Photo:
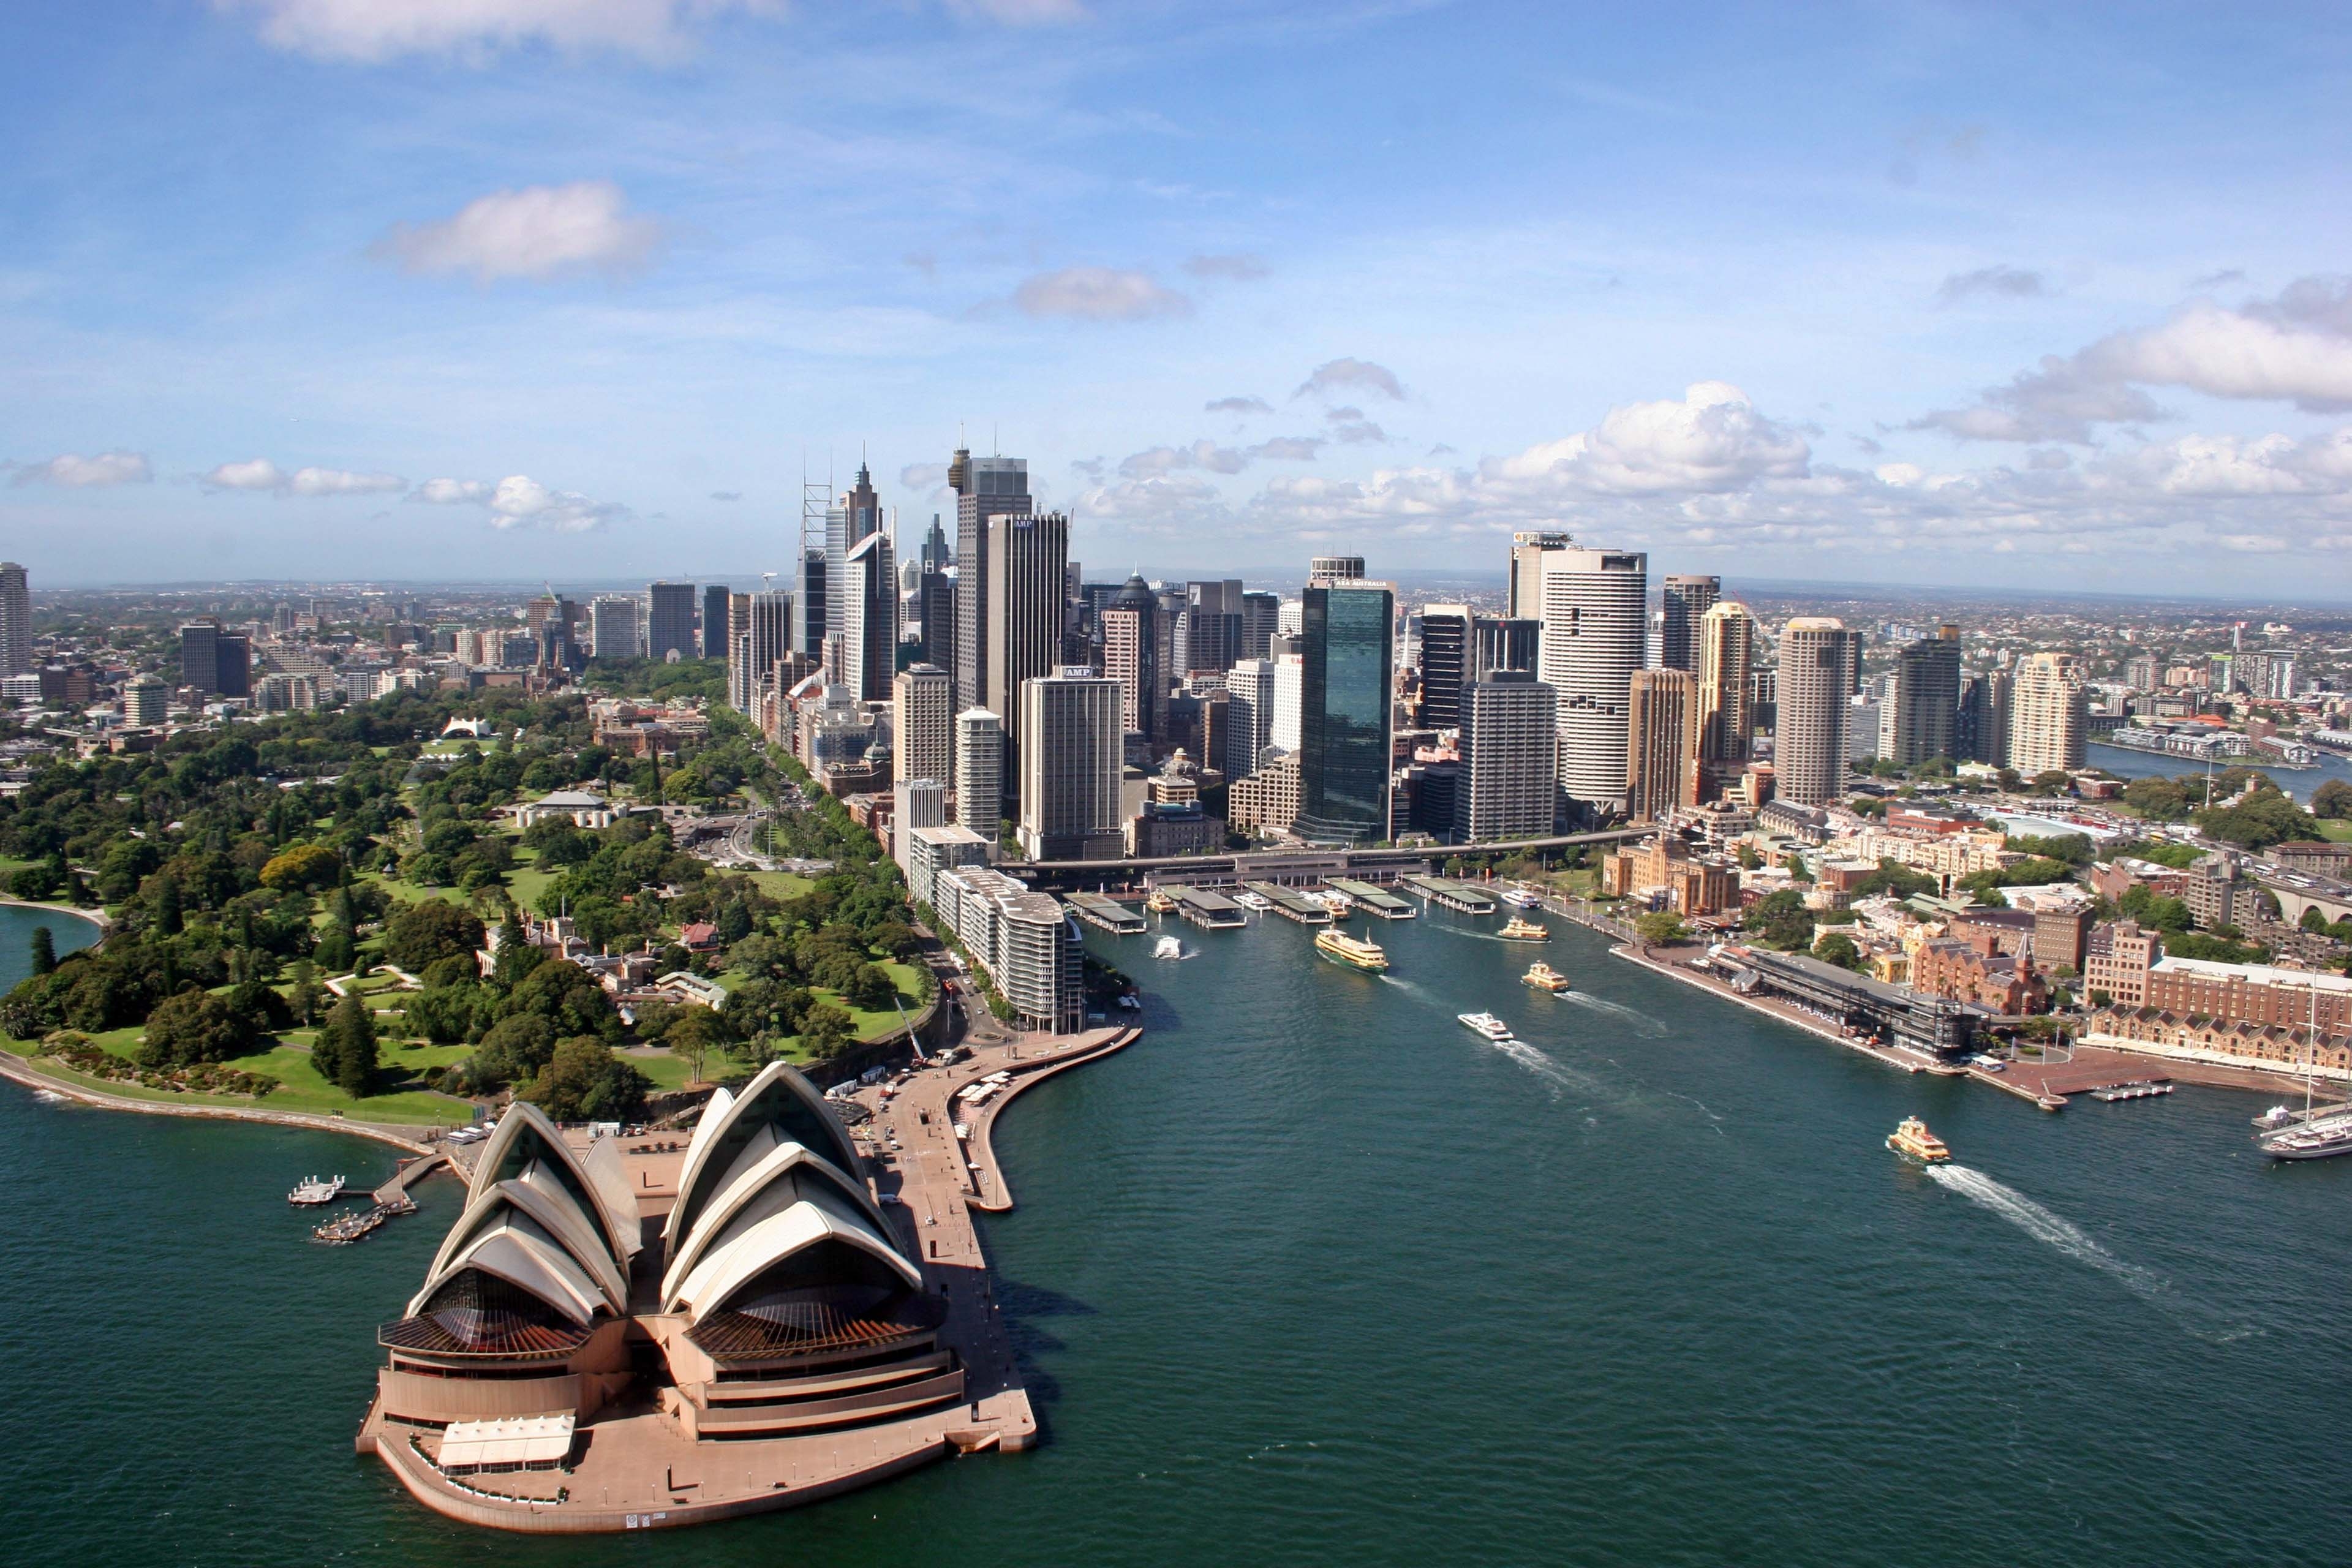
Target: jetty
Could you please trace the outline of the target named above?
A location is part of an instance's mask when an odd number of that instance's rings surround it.
[[[1348,896],[1359,910],[1375,917],[1387,920],[1404,920],[1415,918],[1419,912],[1412,903],[1375,885],[1353,879],[1333,878],[1328,879],[1326,885]]]
[[[1266,899],[1273,911],[1296,922],[1307,925],[1328,925],[1332,918],[1328,907],[1294,890],[1271,882],[1251,881],[1245,885],[1247,889]]]
[[[1075,891],[1065,896],[1065,903],[1076,919],[1116,935],[1143,934],[1149,924],[1141,913],[1105,895]]]
[[[1205,889],[1175,884],[1160,889],[1175,900],[1177,913],[1189,922],[1204,929],[1234,929],[1246,925],[1246,914],[1241,906],[1229,898]]]
[[[1400,879],[1400,885],[1444,908],[1466,914],[1484,916],[1495,914],[1499,901],[1489,894],[1468,884],[1431,876],[1409,875]]]

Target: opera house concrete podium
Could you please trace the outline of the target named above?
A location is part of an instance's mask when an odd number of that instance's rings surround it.
[[[1024,1447],[1035,1430],[978,1266],[977,1238],[940,1245],[971,1221],[952,1193],[879,1203],[856,1145],[806,1079],[775,1063],[734,1096],[717,1092],[688,1143],[567,1136],[531,1105],[513,1105],[483,1146],[463,1206],[404,1316],[378,1331],[387,1358],[358,1446],[379,1456],[415,1497],[442,1512],[474,1523],[523,1531],[579,1531],[661,1527],[791,1505],[845,1491],[955,1450]]]

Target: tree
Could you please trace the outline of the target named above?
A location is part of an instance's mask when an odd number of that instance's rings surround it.
[[[384,951],[389,961],[412,973],[423,971],[440,959],[452,956],[467,957],[481,947],[485,937],[484,922],[469,910],[439,899],[426,899],[404,905],[386,923]]]
[[[57,958],[51,929],[45,924],[34,928],[30,940],[30,973],[36,976],[43,976],[53,973],[57,967]]]
[[[226,1060],[239,1055],[247,1036],[229,1003],[207,992],[193,988],[165,998],[149,1016],[138,1059],[149,1067],[185,1066]]]
[[[642,1073],[594,1037],[575,1037],[557,1041],[551,1058],[528,1088],[517,1091],[560,1121],[624,1120],[639,1110],[651,1085]]]
[[[257,979],[247,978],[234,988],[226,1001],[244,1034],[258,1044],[262,1039],[289,1026],[293,1021],[291,1006],[273,987]]]
[[[289,847],[272,858],[262,868],[258,875],[263,887],[273,889],[310,889],[331,885],[341,866],[341,858],[335,850],[324,845],[302,844]]]
[[[486,1087],[531,1080],[551,1058],[557,1037],[554,1026],[545,1018],[534,1014],[516,1014],[499,1021],[485,1033],[473,1058],[476,1080]]]
[[[803,1019],[800,1032],[803,1046],[810,1055],[822,1059],[837,1055],[854,1041],[854,1023],[848,1014],[828,1005],[819,1004],[810,1008]]]
[[[1851,971],[1860,971],[1864,966],[1864,958],[1857,945],[1850,936],[1840,931],[1822,934],[1813,945],[1812,953],[1816,958]]]
[[[1748,908],[1742,917],[1742,927],[1755,935],[1763,945],[1785,951],[1799,951],[1811,945],[1815,921],[1811,911],[1805,907],[1802,895],[1791,889],[1772,893]]]
[[[724,1017],[711,1009],[698,1005],[686,1006],[666,1032],[664,1039],[673,1052],[691,1063],[693,1079],[699,1080],[702,1077],[707,1054],[725,1047],[728,1032]]]
[[[730,947],[752,935],[753,924],[751,913],[740,898],[730,899],[719,910],[714,923],[718,941],[723,945]]]
[[[180,889],[176,879],[167,875],[163,878],[154,894],[152,910],[152,923],[157,933],[165,936],[178,935],[184,925]]]
[[[2331,779],[2322,783],[2315,792],[2309,808],[2315,817],[2338,820],[2352,819],[2352,785],[2341,780]]]
[[[2257,852],[2282,842],[2318,837],[2317,821],[2275,788],[2260,788],[2237,805],[2200,810],[2193,815],[2197,827],[2210,837]]]
[[[1636,922],[1636,930],[1643,942],[1649,945],[1672,945],[1686,941],[1689,932],[1681,917],[1670,911],[1655,911],[1641,915]]]
[[[373,1079],[378,1064],[377,1039],[372,1010],[356,990],[341,998],[313,1047],[313,1064],[320,1072],[353,1099],[366,1099],[373,1091]],[[321,1049],[327,1054],[324,1060],[319,1059]]]

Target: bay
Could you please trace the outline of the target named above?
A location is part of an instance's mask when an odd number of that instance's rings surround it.
[[[391,1152],[330,1135],[94,1113],[0,1087],[0,1248],[19,1268],[0,1331],[0,1390],[6,1473],[19,1481],[11,1556],[37,1563],[405,1565],[484,1552],[512,1563],[2340,1563],[2352,1489],[2333,1424],[2352,1340],[2340,1303],[2352,1254],[2352,1161],[2270,1166],[2248,1139],[2260,1098],[2209,1089],[2052,1116],[1980,1086],[1905,1075],[1609,956],[1597,937],[1564,924],[1546,949],[1499,942],[1494,924],[1445,914],[1370,929],[1396,962],[1380,979],[1317,960],[1309,931],[1276,920],[1219,934],[1171,924],[1194,956],[1155,963],[1146,939],[1088,938],[1147,987],[1144,1041],[1024,1095],[997,1133],[1019,1208],[985,1232],[1047,1433],[1037,1452],[952,1461],[826,1506],[667,1536],[537,1540],[463,1530],[421,1510],[349,1447],[378,1360],[372,1329],[401,1310],[457,1204],[453,1184],[426,1183],[422,1213],[354,1248],[315,1247],[282,1193],[300,1174],[387,1171]],[[1930,1175],[1888,1154],[1882,1141],[1911,1111],[1951,1142],[1959,1168]],[[1477,1008],[1500,1013],[1525,1044],[1497,1049],[1454,1020]],[[1570,973],[1579,990],[1555,998],[1517,982],[1536,955]]]

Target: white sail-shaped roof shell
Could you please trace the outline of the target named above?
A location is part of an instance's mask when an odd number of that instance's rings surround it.
[[[770,1267],[819,1243],[835,1240],[856,1247],[884,1262],[914,1290],[922,1288],[919,1269],[868,1226],[804,1199],[745,1228],[707,1255],[684,1280],[677,1293],[678,1307],[697,1324]]]
[[[611,1180],[600,1181],[565,1142],[559,1129],[536,1107],[520,1101],[511,1104],[485,1144],[472,1172],[469,1201],[534,1160],[547,1163],[551,1178],[567,1189],[567,1196],[594,1225],[623,1268],[640,1247],[640,1233],[633,1197],[615,1211],[609,1189]],[[625,1179],[619,1180],[619,1190],[625,1195]]]
[[[885,1238],[891,1235],[888,1224],[864,1187],[826,1161],[798,1143],[774,1140],[772,1129],[762,1129],[722,1181],[717,1195],[708,1203],[675,1251],[664,1276],[663,1310],[676,1310],[687,1279],[708,1254],[730,1243],[751,1227],[798,1203],[814,1201]]]
[[[556,1241],[521,1216],[514,1215],[477,1234],[429,1278],[406,1309],[409,1316],[420,1314],[432,1295],[449,1279],[469,1268],[493,1275],[528,1292],[583,1326],[589,1324],[603,1302],[603,1292]]]
[[[526,1215],[560,1245],[581,1272],[594,1282],[610,1310],[616,1315],[626,1314],[628,1288],[626,1269],[613,1255],[603,1234],[538,1162],[532,1162],[519,1176],[497,1183],[471,1201],[437,1250],[428,1279],[443,1278],[452,1260],[478,1237],[512,1211]]]
[[[775,1141],[799,1142],[844,1173],[858,1169],[855,1147],[814,1089],[786,1064],[775,1061],[763,1069],[740,1094],[722,1104],[716,1095],[699,1121],[679,1177],[677,1198],[663,1234],[670,1258],[677,1258],[703,1209],[717,1198],[728,1174],[734,1170],[745,1146],[757,1138],[763,1124],[772,1124]]]

